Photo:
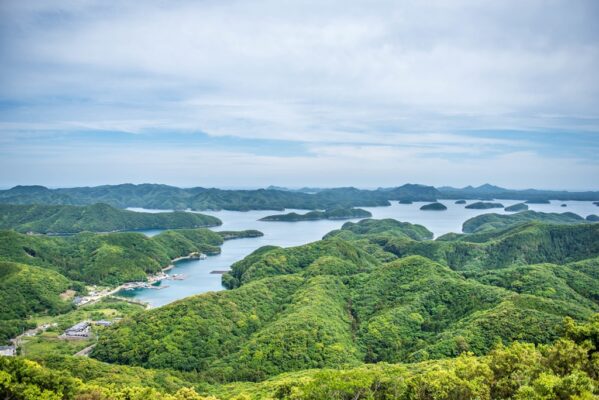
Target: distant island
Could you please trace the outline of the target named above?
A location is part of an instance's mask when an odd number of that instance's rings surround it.
[[[507,207],[506,206],[504,210],[510,212],[518,212],[525,211],[529,209],[528,205],[524,203],[519,203]]]
[[[460,199],[462,200],[459,200],[455,201],[455,204],[466,204],[466,200]]]
[[[526,204],[550,204],[550,201],[547,199],[532,199],[526,201]]]
[[[503,204],[499,203],[485,202],[476,202],[466,206],[465,208],[470,209],[485,209],[500,208],[504,208]]]
[[[356,208],[340,208],[324,211],[311,211],[304,214],[300,214],[293,212],[285,214],[279,214],[267,216],[260,219],[260,221],[298,222],[299,221],[311,221],[327,219],[332,220],[339,220],[359,218],[367,218],[372,217],[371,213],[365,210]]]
[[[228,240],[246,238],[250,238],[261,237],[265,235],[261,231],[255,230],[249,229],[251,230],[237,231],[219,231],[215,233],[219,234],[223,240]]]
[[[340,208],[388,206],[392,200],[407,204],[411,202],[435,202],[441,199],[470,200],[483,199],[502,199],[541,202],[552,200],[565,201],[569,200],[592,201],[599,203],[599,191],[577,192],[538,190],[534,189],[520,190],[507,189],[487,184],[476,187],[468,186],[464,188],[436,187],[418,184],[404,184],[400,186],[369,190],[352,187],[326,188],[304,188],[293,190],[271,185],[268,189],[232,190],[199,187],[183,188],[160,184],[127,184],[52,189],[39,185],[16,186],[10,189],[0,190],[0,203],[29,205],[33,204],[56,205],[89,205],[97,203],[105,203],[117,208],[137,207],[152,209],[175,210],[229,210],[233,211],[298,209],[309,210]]]
[[[447,210],[447,208],[444,204],[437,202],[433,203],[432,203],[424,205],[420,207],[420,210],[427,211],[442,211]]]
[[[436,188],[440,194],[439,199],[483,199],[488,200],[493,199],[516,200],[531,201],[535,203],[539,201],[545,203],[550,200],[556,200],[565,201],[569,200],[590,201],[595,201],[599,203],[599,191],[574,192],[551,190],[528,189],[522,190],[508,189],[489,184],[484,184],[478,187],[468,186],[461,188],[457,188],[446,186]]]

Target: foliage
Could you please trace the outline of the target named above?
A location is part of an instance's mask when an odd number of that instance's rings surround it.
[[[25,321],[29,316],[35,313],[46,312],[52,314],[62,313],[73,308],[72,304],[60,298],[60,294],[70,288],[70,283],[68,279],[56,272],[22,264],[0,261],[0,343],[5,342],[25,330],[33,327],[31,323]]]
[[[514,214],[504,215],[491,213],[477,216],[469,219],[463,223],[463,232],[468,233],[479,233],[488,232],[499,229],[506,229],[525,222],[536,221],[551,224],[567,224],[584,223],[584,219],[576,214],[570,212],[562,213],[547,213],[531,211],[525,211]]]
[[[379,220],[367,219],[356,223],[350,222],[345,223],[340,230],[334,230],[325,235],[324,239],[335,237],[341,238],[347,240],[355,240],[364,237],[390,237],[410,239],[418,241],[433,238],[433,233],[421,225],[413,224],[405,222],[400,222],[393,219],[383,219]]]
[[[54,399],[77,400],[132,399],[190,400],[213,399],[265,399],[308,400],[329,399],[338,400],[361,399],[438,400],[485,399],[593,399],[599,395],[598,357],[599,335],[599,314],[582,325],[567,318],[562,330],[563,335],[552,344],[537,346],[517,341],[507,345],[499,344],[487,355],[478,357],[466,352],[455,358],[409,364],[365,364],[334,369],[326,368],[306,370],[279,375],[259,383],[236,382],[225,385],[198,384],[199,377],[192,373],[185,374],[106,364],[91,359],[72,357],[50,357],[35,361],[18,358],[0,358],[0,394],[3,398],[18,399]]]
[[[309,267],[323,255],[330,257],[337,257],[353,264],[356,270],[364,270],[369,268],[377,262],[371,255],[346,241],[335,238],[331,238],[301,246],[286,249],[276,248],[260,248],[244,259],[233,264],[230,271],[223,277],[223,284],[230,288],[238,287],[247,282],[269,276],[284,274],[290,274],[300,272]]]
[[[497,234],[485,242],[413,240],[404,232],[420,232],[418,228],[389,221],[366,220],[330,234],[322,241],[287,249],[272,247],[261,248],[232,267],[224,282],[234,290],[186,299],[123,323],[108,332],[95,349],[94,356],[107,361],[149,367],[199,371],[203,379],[213,381],[262,380],[282,372],[314,367],[332,366],[339,367],[358,362],[401,362],[454,357],[465,352],[483,355],[499,342],[507,344],[517,340],[548,344],[558,338],[561,320],[567,315],[581,321],[598,310],[596,299],[597,280],[592,272],[597,264],[593,259],[565,265],[526,265],[527,261],[569,260],[598,255],[597,230],[590,225],[565,226],[533,224]],[[422,256],[407,256],[406,252],[397,252],[401,258],[385,262],[379,256],[387,250],[396,251],[400,245],[406,248],[441,247],[424,255],[440,258],[438,263]],[[271,301],[265,296],[263,287],[282,289],[293,282],[293,289]],[[247,310],[252,304],[270,302],[270,312]],[[243,321],[241,327],[252,326],[251,330],[234,330],[232,316]],[[211,323],[198,316],[215,309]],[[448,253],[467,247],[473,250],[457,256]],[[467,266],[465,274],[452,270],[463,262]],[[380,253],[367,252],[370,246],[381,246]],[[213,348],[205,342],[211,338],[221,344]],[[497,258],[498,270],[485,263]],[[234,305],[240,315],[222,309]],[[520,263],[513,266],[512,254],[519,257]],[[552,239],[545,243],[544,234]]]
[[[13,229],[20,232],[49,233],[57,233],[68,234],[86,231],[104,232],[151,229],[172,229],[206,227],[220,225],[221,221],[217,218],[196,213],[182,212],[144,213],[117,209],[105,204],[99,203],[87,206],[53,205],[20,205],[0,204],[0,229]]]
[[[156,273],[169,264],[172,259],[198,252],[209,254],[217,254],[221,251],[219,247],[223,242],[223,236],[207,229],[193,229],[167,230],[151,238],[139,233],[118,233],[102,234],[82,233],[66,237],[54,237],[22,234],[11,231],[0,231],[0,260],[7,260],[34,265],[54,270],[73,280],[96,284],[115,285],[129,281],[144,281],[148,273]],[[227,238],[237,236],[228,231]],[[246,233],[242,235],[255,235],[255,232]]]
[[[456,270],[475,270],[501,268],[516,264],[518,265],[544,263],[563,264],[594,257],[599,253],[599,225],[593,224],[565,225],[551,225],[534,222],[528,222],[504,230],[478,234],[445,236],[433,241],[408,241],[404,239],[390,239],[382,245],[384,249],[400,258],[410,255],[421,255],[442,263]]]

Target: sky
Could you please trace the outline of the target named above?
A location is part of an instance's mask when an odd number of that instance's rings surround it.
[[[150,182],[184,186],[244,187],[285,186],[323,186],[389,187],[407,183],[461,186],[491,183],[510,188],[599,189],[599,2],[593,0],[443,1],[293,1],[219,1],[0,0],[0,186],[35,184],[58,187]]]

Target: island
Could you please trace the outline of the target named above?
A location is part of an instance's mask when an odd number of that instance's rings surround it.
[[[525,202],[528,204],[550,204],[550,200],[546,199],[530,199]]]
[[[455,204],[466,204],[466,200],[460,199],[462,200],[459,200],[455,201]]]
[[[228,240],[246,238],[252,238],[265,236],[262,232],[257,230],[245,230],[243,231],[220,231],[216,232],[221,236],[223,240]]]
[[[339,208],[323,211],[311,211],[304,214],[300,214],[293,212],[285,214],[277,214],[264,217],[259,220],[262,221],[295,222],[302,221],[311,221],[327,219],[330,220],[339,220],[361,218],[368,218],[372,216],[372,214],[365,210],[357,208]]]
[[[504,208],[503,204],[499,203],[487,202],[476,202],[466,206],[465,208],[470,209],[485,209],[500,208]]]
[[[204,214],[181,211],[153,213],[141,212],[119,209],[103,203],[98,203],[85,206],[63,205],[24,205],[0,204],[0,229],[12,229],[18,232],[27,233],[52,234],[62,235],[67,234],[73,234],[86,231],[93,232],[105,232],[132,231],[154,229],[187,229],[218,226],[223,224],[218,218]]]
[[[427,204],[420,207],[420,210],[427,211],[442,211],[447,210],[447,207],[443,204],[438,202],[434,202],[434,203]]]
[[[506,206],[504,210],[510,212],[516,212],[525,211],[529,209],[528,205],[524,203],[519,203],[507,207]]]
[[[567,204],[563,203],[562,205],[561,203],[561,207],[567,207]]]
[[[599,222],[599,216],[594,214],[593,214],[586,216],[586,220],[592,222]]]
[[[401,199],[403,200],[399,200],[399,204],[413,204],[413,201],[408,199]]]

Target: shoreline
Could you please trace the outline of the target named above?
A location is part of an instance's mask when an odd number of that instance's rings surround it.
[[[176,266],[175,263],[182,260],[199,259],[204,259],[208,256],[206,254],[193,252],[186,256],[177,257],[171,260],[168,266],[161,269],[158,273],[147,276],[147,281],[139,282],[128,282],[121,284],[116,287],[103,290],[95,294],[81,297],[81,301],[75,305],[79,307],[86,305],[95,303],[99,301],[103,298],[111,296],[119,298],[116,294],[122,290],[129,289],[143,288],[149,286],[151,286],[155,283],[169,278],[169,275],[165,273],[171,270]],[[149,303],[142,302],[148,305]]]

